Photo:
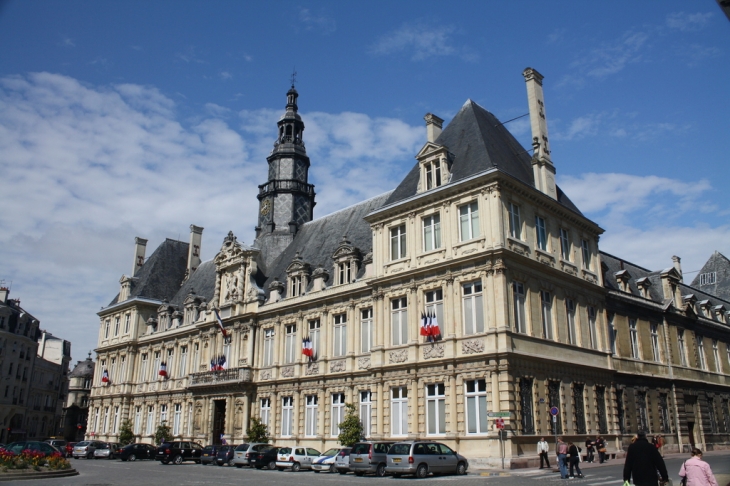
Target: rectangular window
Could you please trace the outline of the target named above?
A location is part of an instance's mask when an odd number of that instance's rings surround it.
[[[305,436],[310,437],[315,437],[317,433],[318,405],[318,395],[307,395],[305,398]]]
[[[193,430],[193,405],[191,402],[188,407],[187,429],[187,434],[188,436],[192,436]]]
[[[637,414],[638,430],[650,431],[649,427],[649,423],[647,409],[647,396],[646,392],[637,392]]]
[[[445,434],[446,430],[445,423],[445,385],[441,383],[439,384],[431,384],[426,386],[426,397],[427,405],[426,409],[427,417],[427,435],[438,435]]]
[[[372,397],[370,391],[360,391],[360,406],[359,413],[360,421],[363,427],[363,433],[362,433],[364,437],[370,437],[371,432],[372,412]]]
[[[371,308],[361,309],[361,353],[369,353],[372,346],[373,332],[373,309]]]
[[[167,421],[167,405],[163,403],[160,407],[160,425],[164,425]]]
[[[331,434],[333,438],[339,436],[340,430],[339,425],[345,420],[345,397],[343,393],[334,393],[332,396],[331,423]]]
[[[685,344],[684,333],[684,329],[677,329],[677,338],[678,352],[680,359],[680,365],[686,367],[687,365],[687,357]]]
[[[565,301],[567,321],[569,344],[577,345],[577,340],[575,318],[575,307],[574,303],[572,299],[566,299]]]
[[[407,308],[407,297],[403,297],[391,300],[391,317],[392,339],[392,343],[394,346],[407,344],[408,337]]]
[[[112,383],[116,383],[117,378],[116,373],[116,358],[112,357],[110,361],[110,368],[109,372],[110,380]]]
[[[151,406],[148,406],[147,416],[146,427],[146,433],[147,435],[151,435],[153,433],[154,429],[154,406],[150,405]]]
[[[296,325],[286,325],[285,328],[285,363],[289,364],[296,362],[296,351],[298,350],[298,346],[296,329]]]
[[[537,216],[535,219],[536,229],[536,242],[537,246],[540,250],[547,251],[547,236],[546,225],[545,220],[541,217]]]
[[[141,430],[141,406],[136,406],[135,409],[134,427],[133,432],[135,435],[139,435]]]
[[[124,333],[127,334],[128,334],[130,330],[130,326],[131,316],[130,314],[126,314],[125,317],[125,322]]]
[[[714,434],[718,434],[718,427],[714,402],[714,398],[708,396],[707,406],[708,416],[710,424],[710,433]]]
[[[439,159],[424,164],[425,168],[426,182],[426,191],[442,185],[441,168],[441,164]]]
[[[541,291],[540,294],[541,298],[542,318],[543,338],[550,340],[553,340],[552,310],[552,297],[549,291]]]
[[[712,342],[713,353],[715,365],[715,371],[719,373],[721,372],[720,363],[720,356],[718,346],[718,341],[715,339],[713,339]]]
[[[443,312],[443,293],[441,288],[425,292],[425,309],[427,314],[436,317],[436,322],[440,327],[444,321]]]
[[[262,423],[268,427],[270,421],[271,407],[271,401],[269,397],[265,398],[262,398],[260,402],[260,419],[261,423]]]
[[[509,203],[509,224],[510,236],[515,239],[522,240],[522,236],[521,232],[522,226],[520,215],[520,207],[512,203]]]
[[[570,261],[570,239],[568,230],[564,228],[560,228],[560,233],[561,256],[564,261]]]
[[[266,367],[273,365],[274,340],[274,328],[264,329],[264,339],[263,366]]]
[[[302,278],[300,275],[290,276],[290,289],[289,296],[294,297],[298,296],[302,294]]]
[[[106,320],[105,323],[105,330],[104,335],[105,339],[109,337],[110,327],[110,320]]]
[[[586,434],[585,408],[584,393],[584,385],[576,383],[573,386],[574,417],[576,426],[576,433],[582,435]]]
[[[583,262],[583,267],[588,270],[592,269],[591,268],[591,254],[589,244],[587,240],[583,239],[581,243]]]
[[[714,284],[716,283],[716,272],[708,272],[710,273],[700,274],[700,286]]]
[[[696,335],[696,340],[698,360],[698,365],[701,370],[707,370],[706,363],[706,359],[704,349],[704,343],[703,336],[699,335]]]
[[[173,369],[173,349],[168,349],[167,351],[166,368],[167,366],[168,375],[171,379],[173,376],[172,377]],[[225,347],[224,345],[224,349],[225,351]]]
[[[175,404],[174,407],[173,430],[173,436],[179,436],[181,429],[180,430],[181,425],[182,405],[180,404]]]
[[[318,319],[308,321],[309,337],[312,347],[313,354],[312,357],[315,361],[319,355],[320,327],[320,323],[319,319]]]
[[[109,424],[110,412],[109,407],[105,407],[104,412],[104,416],[102,428],[102,433],[106,433],[109,429]]]
[[[292,434],[293,426],[292,422],[293,418],[293,397],[282,397],[282,412],[281,435],[284,437],[290,437]]]
[[[658,333],[658,324],[650,324],[651,341],[652,349],[652,357],[655,362],[660,362],[659,336]]]
[[[523,284],[519,282],[513,282],[512,286],[515,327],[516,332],[526,333],[525,299],[525,293]]]
[[[115,434],[118,433],[119,419],[120,408],[119,406],[115,406],[114,417],[111,432]]]
[[[631,348],[631,357],[635,359],[640,359],[639,346],[638,338],[637,323],[635,319],[629,319],[630,344]]]
[[[406,257],[406,225],[400,225],[390,229],[391,249],[391,260],[397,260]]]
[[[141,361],[140,374],[138,378],[139,382],[143,382],[147,381],[148,356],[148,354],[146,353],[142,353],[141,357]]]
[[[179,376],[183,378],[186,374],[187,351],[187,346],[182,346],[181,349],[181,354],[179,368]]]
[[[483,434],[489,432],[487,412],[487,401],[486,380],[482,379],[470,380],[465,382],[465,391],[467,430],[467,434]]]
[[[120,327],[120,317],[116,316],[115,319],[114,336],[118,336],[119,335]]]
[[[598,345],[597,333],[596,318],[597,320],[596,309],[591,306],[587,308],[588,312],[588,325],[589,329],[590,345],[592,349],[597,349]]]
[[[484,316],[483,305],[482,282],[473,282],[462,285],[463,301],[464,329],[464,334],[469,335],[484,332]]]
[[[349,283],[352,281],[351,270],[351,266],[349,261],[344,262],[337,263],[337,268],[338,276],[337,280],[340,285]]]
[[[347,337],[346,314],[339,314],[334,316],[334,332],[333,355],[334,357],[345,356],[347,350]]]
[[[427,252],[441,248],[440,216],[438,212],[432,215],[424,217],[422,221],[423,223],[423,241],[424,251]]]
[[[408,395],[406,387],[396,387],[391,389],[391,411],[390,415],[391,423],[391,436],[406,436],[408,433]]]
[[[195,343],[193,346],[193,357],[191,365],[191,370],[192,372],[196,372],[198,371],[199,363],[199,343]]]
[[[161,358],[161,354],[160,351],[155,351],[154,354],[153,370],[152,371],[153,376],[156,376],[160,369]]]
[[[478,202],[473,202],[459,207],[460,229],[460,241],[467,241],[479,236],[479,225]]]
[[[659,412],[660,428],[663,433],[667,434],[671,433],[671,425],[669,412],[668,405],[668,394],[659,394]]]

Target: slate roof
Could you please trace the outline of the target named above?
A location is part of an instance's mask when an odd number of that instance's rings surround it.
[[[730,300],[730,260],[718,251],[715,251],[695,277],[691,284],[694,287],[703,291],[717,296],[726,300]],[[715,272],[716,276],[715,283],[700,285],[700,275],[710,273]]]
[[[298,252],[303,261],[311,266],[311,272],[318,267],[322,267],[328,271],[330,277],[327,283],[331,284],[334,264],[332,256],[341,243],[345,234],[351,244],[360,250],[363,258],[372,248],[372,235],[370,225],[363,219],[366,215],[382,206],[391,193],[388,192],[302,225],[292,242],[280,256],[272,263],[270,272],[266,277],[263,287],[268,296],[268,286],[276,277],[281,283],[286,283],[286,270]],[[360,278],[364,273],[364,264],[360,269],[356,278]]]
[[[451,182],[462,180],[483,171],[495,168],[510,175],[531,187],[535,187],[531,158],[526,150],[494,115],[471,100],[467,101],[442,132],[435,142],[446,147],[450,153],[452,165],[451,170],[452,175]],[[384,205],[390,205],[416,195],[419,178],[419,168],[417,162]],[[582,214],[563,192],[557,187],[558,202],[578,214]]]
[[[216,264],[212,259],[200,264],[198,268],[184,284],[170,301],[171,305],[176,306],[182,310],[183,303],[193,289],[196,295],[207,302],[210,302],[213,297],[215,289]]]
[[[87,360],[79,361],[73,369],[69,375],[70,378],[79,377],[86,377],[93,376],[94,372],[94,361],[90,358],[85,359]]]
[[[171,300],[180,289],[181,283],[184,277],[187,266],[188,243],[170,239],[166,239],[154,252],[137,272],[131,286],[130,298],[141,297],[158,300]],[[118,294],[108,306],[118,303]]]

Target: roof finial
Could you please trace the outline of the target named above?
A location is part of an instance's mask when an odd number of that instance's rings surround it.
[[[291,77],[291,84],[292,88],[294,88],[296,83],[296,78],[297,74],[295,66],[294,68]]]

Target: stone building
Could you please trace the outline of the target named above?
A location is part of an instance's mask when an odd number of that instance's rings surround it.
[[[599,251],[600,226],[585,217],[556,184],[548,134],[541,74],[529,68],[524,71],[533,138],[532,157],[494,115],[469,99],[444,129],[438,116],[426,114],[426,138],[413,167],[395,190],[314,220],[315,189],[308,181],[309,162],[303,139],[304,124],[298,112],[296,91],[292,86],[269,161],[269,181],[259,186],[257,239],[248,247],[229,231],[213,261],[199,262],[201,227],[191,226],[190,243],[167,240],[144,262],[146,240],[137,239],[132,276],[122,276],[120,294],[102,311],[97,364],[91,398],[89,434],[116,439],[121,419],[129,418],[139,439],[150,442],[158,424],[169,423],[175,436],[202,442],[243,441],[251,417],[260,417],[278,443],[325,448],[335,445],[346,402],[356,405],[367,437],[397,439],[426,437],[444,441],[477,462],[500,463],[499,438],[490,413],[506,413],[506,462],[514,467],[533,461],[536,438],[561,434],[576,440],[601,433],[616,452],[639,427],[665,434],[670,448],[695,442],[709,448],[728,446],[730,425],[717,418],[727,410],[730,387],[728,303],[683,284],[679,269],[651,272]],[[438,336],[424,336],[424,322],[438,322]],[[312,360],[302,353],[303,338],[312,344]],[[681,329],[684,355],[675,352]]]
[[[63,411],[62,425],[63,431],[63,438],[69,441],[78,441],[83,440],[87,425],[89,400],[94,372],[95,363],[91,358],[91,352],[87,359],[78,362],[69,375],[68,393]]]

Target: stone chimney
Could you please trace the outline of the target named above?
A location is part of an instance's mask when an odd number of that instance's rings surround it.
[[[435,115],[429,113],[425,115],[424,120],[426,121],[427,135],[427,142],[434,142],[438,138],[442,131],[442,126],[444,120]]]
[[[199,266],[201,262],[200,253],[201,255],[201,246],[203,227],[200,227],[190,224],[190,233],[189,248],[186,275],[189,277]]]
[[[7,298],[9,293],[9,289],[6,287],[2,286],[1,288],[0,286],[0,304],[7,304]]]
[[[683,282],[683,277],[681,265],[681,258],[675,255],[672,258],[674,268],[680,276],[680,282]]]
[[[543,92],[542,84],[543,76],[533,68],[527,68],[522,72],[526,82],[529,111],[533,141],[533,155],[532,162],[536,188],[553,199],[557,199],[555,180],[555,169],[551,160]]]
[[[143,266],[145,258],[147,240],[139,237],[135,237],[135,256],[134,258],[132,275],[133,277],[142,266]]]

